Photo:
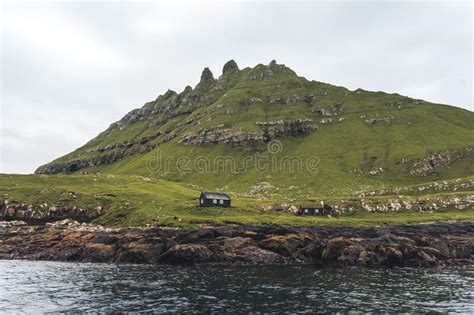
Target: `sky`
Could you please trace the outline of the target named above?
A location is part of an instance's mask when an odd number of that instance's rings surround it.
[[[87,142],[131,110],[141,106],[169,89],[179,92],[187,85],[196,85],[204,67],[210,67],[216,77],[220,75],[225,62],[233,58],[241,68],[272,61],[285,64],[304,77],[349,88],[397,93],[433,102],[458,106],[473,111],[473,33],[472,28],[473,2],[441,1],[434,2],[340,1],[175,1],[171,2],[79,1],[7,1],[0,3],[1,36],[0,101],[0,173],[32,173],[39,166],[70,152]]]

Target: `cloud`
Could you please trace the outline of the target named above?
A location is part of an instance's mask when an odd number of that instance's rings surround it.
[[[306,78],[348,87],[394,92],[434,102],[456,105],[473,110],[472,85],[472,4],[468,2],[304,2],[236,1],[202,2],[75,2],[23,2],[2,2],[2,29],[0,159],[0,172],[32,172],[35,168],[80,146],[132,109],[140,106],[170,88],[178,91],[197,82],[204,67],[209,66],[217,77],[223,65],[228,59],[235,59],[241,67],[270,62],[271,58],[286,64]]]
[[[99,70],[108,71],[112,68],[122,67],[126,60],[120,55],[120,51],[113,49],[96,39],[93,32],[88,32],[79,25],[60,15],[55,8],[50,5],[44,6],[37,4],[20,4],[17,6],[9,5],[4,15],[6,31],[3,38],[8,49],[10,45],[14,45],[21,49],[34,48],[34,54],[41,60],[49,64],[54,63],[61,66],[55,68],[59,70],[80,72],[90,70]]]

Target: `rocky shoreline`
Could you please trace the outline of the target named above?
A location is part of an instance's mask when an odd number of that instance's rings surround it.
[[[91,224],[64,220],[40,226],[32,226],[20,221],[0,222],[0,259],[15,259],[115,263],[180,264],[198,264],[202,263],[251,265],[260,264],[313,264],[321,266],[409,267],[466,266],[474,266],[474,222],[461,222],[406,225],[387,225],[375,227],[333,227],[325,226],[309,228],[303,227],[263,226],[209,227],[197,229],[182,229],[162,227],[146,228],[125,228],[113,229]]]

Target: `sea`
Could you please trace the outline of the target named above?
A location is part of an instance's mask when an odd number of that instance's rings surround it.
[[[202,265],[186,266],[78,263],[8,260],[0,260],[0,314],[85,313],[153,313],[218,314],[237,313],[241,314],[292,313],[474,313],[474,269],[443,268],[439,269],[377,269],[355,268],[323,268],[311,265],[297,266],[236,266]]]

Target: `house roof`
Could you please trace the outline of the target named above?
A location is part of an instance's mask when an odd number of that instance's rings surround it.
[[[311,200],[307,200],[309,201],[305,201],[301,203],[300,204],[300,208],[321,208],[325,206],[326,204],[323,202],[322,204],[321,201]]]
[[[202,192],[202,196],[205,198],[210,199],[229,200],[230,200],[230,198],[228,194],[215,192]]]

